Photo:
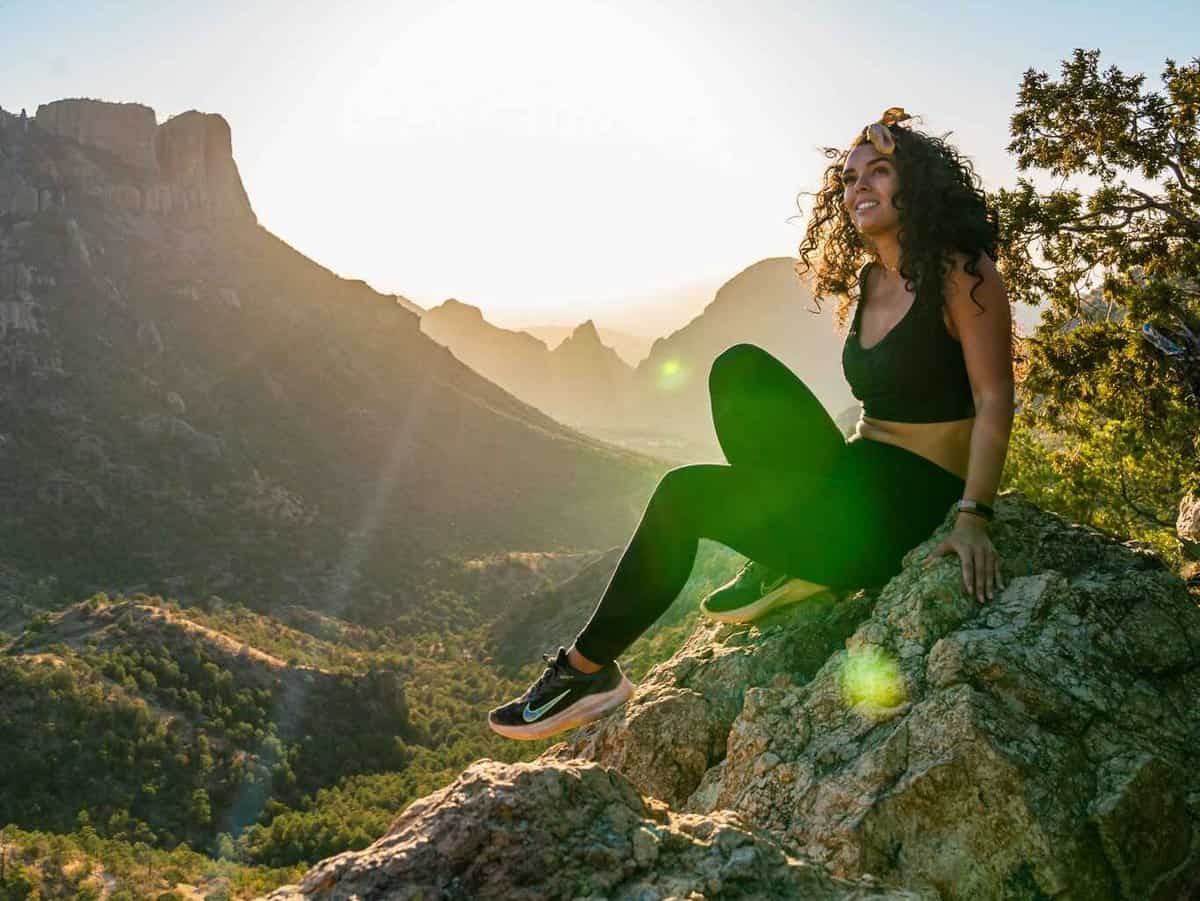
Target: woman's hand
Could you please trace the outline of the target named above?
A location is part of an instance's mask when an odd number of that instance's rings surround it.
[[[998,556],[987,532],[985,521],[981,520],[979,525],[957,524],[950,533],[923,561],[923,566],[928,566],[934,559],[952,551],[959,556],[962,567],[964,587],[968,595],[974,594],[980,604],[992,599],[997,588],[1003,590],[1004,584],[1000,571]]]

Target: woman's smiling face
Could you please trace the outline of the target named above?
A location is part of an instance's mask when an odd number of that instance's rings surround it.
[[[865,235],[874,235],[898,229],[899,223],[898,210],[892,205],[892,200],[899,187],[898,173],[892,159],[879,153],[870,142],[856,146],[848,157],[842,171],[843,191],[843,206],[859,232]]]

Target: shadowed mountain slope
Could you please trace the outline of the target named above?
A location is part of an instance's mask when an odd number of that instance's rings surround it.
[[[195,596],[217,591],[386,614],[417,596],[421,562],[434,555],[474,555],[513,550],[575,550],[611,546],[625,537],[662,465],[578,434],[487,381],[425,335],[399,298],[335,276],[258,225],[238,176],[228,126],[220,116],[188,112],[157,125],[149,107],[73,99],[43,106],[31,122],[0,112],[0,415],[0,546],[5,560],[32,575],[54,575],[68,594],[117,586]]]

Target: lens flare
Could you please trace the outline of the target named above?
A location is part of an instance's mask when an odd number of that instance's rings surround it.
[[[866,646],[850,650],[843,662],[840,681],[844,699],[848,706],[855,707],[862,705],[874,709],[884,709],[896,707],[906,700],[906,689],[898,660],[878,646]]]
[[[687,384],[690,379],[690,368],[677,358],[670,358],[659,365],[657,376],[657,384],[660,390],[669,391],[677,390]]]

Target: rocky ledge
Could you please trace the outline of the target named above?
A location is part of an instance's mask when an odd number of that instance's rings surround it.
[[[330,858],[272,898],[570,898],[917,897],[966,899],[1178,899],[1200,891],[1200,776],[1190,757],[1200,738],[1200,715],[1192,701],[1200,691],[1200,610],[1181,579],[1146,551],[1062,520],[1012,495],[1000,498],[991,535],[1003,559],[1007,588],[982,607],[963,593],[959,561],[953,554],[925,569],[919,562],[949,529],[952,517],[905,558],[905,569],[880,592],[817,597],[752,626],[700,626],[678,653],[650,673],[625,709],[550,749],[532,764],[476,763],[449,787],[411,805],[386,836],[367,849]]]
[[[920,898],[920,894],[877,888],[871,880],[847,881],[785,854],[770,837],[750,830],[734,815],[723,812],[705,816],[671,812],[665,803],[641,796],[622,775],[594,763],[575,761],[507,765],[485,760],[472,765],[451,785],[412,804],[383,839],[363,851],[332,857],[311,870],[299,887],[285,887],[269,896],[274,901],[316,897],[421,899],[430,898],[515,899],[534,901],[551,898],[629,899],[708,896],[811,899]]]

